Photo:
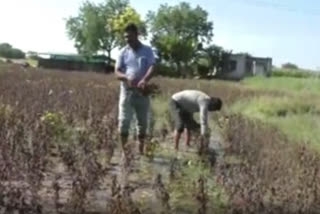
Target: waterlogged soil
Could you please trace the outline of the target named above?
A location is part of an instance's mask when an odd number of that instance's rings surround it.
[[[163,206],[155,194],[154,185],[154,181],[157,175],[161,175],[164,186],[169,195],[170,212],[175,213],[196,213],[200,206],[196,199],[196,184],[198,179],[203,175],[206,180],[206,189],[209,195],[209,202],[212,201],[215,203],[208,203],[208,213],[223,211],[226,202],[222,198],[221,193],[212,191],[216,186],[216,181],[213,168],[208,164],[212,158],[208,155],[204,157],[200,157],[197,153],[198,146],[194,142],[191,147],[180,146],[180,152],[175,152],[173,148],[172,139],[167,139],[160,142],[157,147],[152,158],[141,156],[135,151],[134,157],[129,170],[125,170],[123,166],[123,161],[121,149],[117,148],[111,161],[106,168],[106,174],[101,180],[97,188],[90,190],[87,194],[85,209],[87,213],[107,213],[108,208],[112,202],[111,190],[113,177],[117,176],[118,181],[121,186],[129,185],[132,189],[131,196],[132,200],[142,213],[159,213]],[[40,194],[43,213],[68,213],[64,209],[70,202],[70,196],[72,191],[73,177],[58,155],[53,152],[49,169],[45,173]],[[223,153],[219,136],[211,137],[209,147],[213,152],[215,161],[219,161]],[[28,189],[26,182],[16,181],[11,181],[8,185],[13,186],[17,186]],[[59,202],[55,201],[55,191],[53,187],[55,180],[58,184],[59,188]],[[57,203],[60,208],[57,210]]]

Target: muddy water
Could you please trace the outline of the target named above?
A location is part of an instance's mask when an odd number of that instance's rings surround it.
[[[89,213],[106,213],[106,208],[110,205],[111,193],[111,179],[114,175],[118,176],[120,184],[124,185],[128,184],[133,188],[132,199],[144,213],[157,213],[157,207],[161,207],[161,203],[155,197],[153,186],[155,176],[161,173],[164,185],[168,188],[170,173],[174,163],[175,170],[178,172],[192,160],[197,160],[197,149],[195,143],[191,149],[182,147],[180,152],[176,153],[173,151],[172,138],[161,143],[152,160],[145,157],[141,157],[136,153],[130,172],[124,170],[122,164],[121,152],[117,150],[112,159],[106,175],[101,181],[99,187],[88,192],[87,197],[87,205],[86,211]],[[72,188],[72,176],[59,158],[52,158],[53,165],[45,176],[40,193],[44,213],[56,213],[55,208],[53,184],[56,176],[59,175],[58,183],[60,187],[59,196],[60,198],[59,203],[63,206],[68,205]],[[214,151],[215,155],[217,161],[222,161],[223,151],[221,144],[221,138],[217,135],[213,135],[210,139],[209,150]],[[172,209],[174,209],[174,213],[188,214],[189,213],[195,213],[197,205],[194,199],[189,207],[184,207],[181,205],[175,205],[172,201]],[[178,194],[179,189],[175,190],[171,189],[172,197]],[[208,183],[215,183],[213,178],[208,178]],[[28,184],[18,181],[19,184]],[[182,201],[178,201],[178,204],[183,204]]]

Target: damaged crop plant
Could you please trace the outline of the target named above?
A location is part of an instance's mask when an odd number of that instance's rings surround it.
[[[42,70],[9,65],[1,68],[0,80],[0,213],[131,213],[197,213],[201,214],[218,213],[319,213],[320,174],[319,169],[320,161],[318,151],[306,144],[295,142],[276,126],[238,113],[239,101],[242,100],[240,107],[244,108],[243,101],[261,96],[286,96],[285,92],[255,89],[220,81],[211,82],[203,80],[198,81],[180,80],[158,77],[153,80],[160,86],[160,91],[152,97],[154,121],[154,125],[147,157],[140,157],[135,151],[134,139],[130,139],[131,165],[123,165],[117,137],[117,121],[118,85],[112,75]],[[171,138],[172,122],[166,106],[171,94],[184,88],[197,88],[223,98],[227,109],[212,116],[212,129],[220,136],[217,143],[220,147],[214,153],[210,152],[211,147],[200,157],[197,152],[197,139],[192,139],[192,148],[186,151],[182,149],[178,155],[174,152]],[[215,161],[210,162],[213,154],[217,155]]]

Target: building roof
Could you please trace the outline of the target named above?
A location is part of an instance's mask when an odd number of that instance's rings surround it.
[[[74,54],[55,53],[32,53],[41,58],[52,59],[60,60],[75,61],[81,62],[82,61],[94,63],[99,63],[108,61],[114,62],[115,60],[111,58],[109,58],[105,55],[96,55],[88,57],[82,56],[84,55]]]
[[[253,56],[249,54],[245,53],[237,53],[235,54],[231,54],[231,56],[237,57],[241,57],[246,56],[250,58],[260,60],[258,59],[265,60],[272,60],[272,58],[270,57],[259,57]]]

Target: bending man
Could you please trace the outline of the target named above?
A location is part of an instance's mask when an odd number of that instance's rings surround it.
[[[185,131],[185,144],[190,147],[191,131],[196,130],[200,128],[202,141],[208,136],[208,112],[212,111],[216,111],[220,110],[222,106],[222,102],[220,98],[211,97],[203,92],[196,90],[185,90],[174,94],[171,98],[170,104],[171,114],[175,122],[174,139],[175,145],[175,149],[178,150],[179,148],[179,142],[182,132]],[[200,113],[200,125],[194,120],[193,115],[196,111]]]

